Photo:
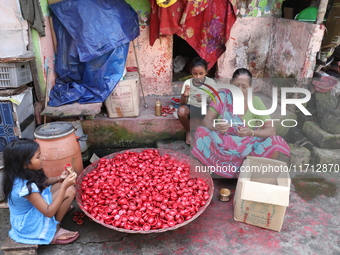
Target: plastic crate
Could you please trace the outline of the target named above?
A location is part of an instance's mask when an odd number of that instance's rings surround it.
[[[14,88],[19,87],[28,83],[32,81],[32,77],[29,62],[19,62],[17,63],[0,63],[0,88]]]

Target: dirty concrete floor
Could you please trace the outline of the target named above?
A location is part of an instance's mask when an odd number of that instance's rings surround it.
[[[340,253],[340,173],[291,173],[292,182],[290,197],[290,205],[287,209],[281,233],[238,222],[233,219],[233,207],[232,200],[228,202],[222,202],[218,200],[218,192],[220,188],[229,188],[234,193],[236,185],[236,180],[214,178],[215,193],[211,203],[201,216],[192,222],[177,230],[154,234],[129,234],[108,229],[86,218],[83,225],[78,225],[72,221],[73,213],[67,214],[62,222],[62,227],[80,232],[80,237],[74,243],[67,245],[55,245],[39,246],[38,251],[39,255],[78,254],[92,255],[99,254],[223,254],[328,254],[334,255]],[[7,209],[0,209],[0,244],[5,240],[9,229],[9,214]]]

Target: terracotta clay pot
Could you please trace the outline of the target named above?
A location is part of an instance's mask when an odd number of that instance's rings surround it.
[[[43,168],[45,173],[48,177],[52,177],[60,175],[64,170],[64,164],[71,164],[74,171],[79,175],[83,169],[83,165],[81,152],[80,145],[77,139],[75,132],[75,127],[71,123],[65,122],[52,122],[40,126],[36,129],[34,134],[36,138],[36,142],[40,145],[41,155]]]

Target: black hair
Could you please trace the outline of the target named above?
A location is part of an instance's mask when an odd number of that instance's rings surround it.
[[[32,191],[31,184],[34,182],[37,186],[41,192],[45,187],[47,177],[41,168],[39,171],[27,169],[27,167],[30,163],[32,158],[36,152],[39,148],[39,144],[32,140],[24,138],[19,138],[21,139],[14,140],[7,144],[5,148],[3,153],[4,167],[4,178],[3,182],[4,186],[4,194],[6,200],[11,199],[11,193],[14,183],[15,178],[19,178],[24,180],[28,180],[27,185],[30,194]]]
[[[236,78],[237,78],[242,75],[246,75],[250,78],[250,82],[251,82],[252,76],[251,72],[248,69],[244,68],[240,68],[238,69],[233,73],[232,80]]]
[[[204,67],[207,72],[208,70],[208,65],[207,63],[203,58],[199,57],[195,57],[191,62],[191,66],[190,70],[191,72],[193,68],[199,66],[200,66]]]

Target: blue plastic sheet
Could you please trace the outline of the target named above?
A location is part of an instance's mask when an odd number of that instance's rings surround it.
[[[65,0],[54,4],[50,5],[58,46],[55,67],[58,77],[55,84],[50,93],[49,106],[58,106],[75,102],[84,103],[90,103],[103,102],[116,86],[123,74],[130,41],[139,36],[138,14],[123,0]]]

